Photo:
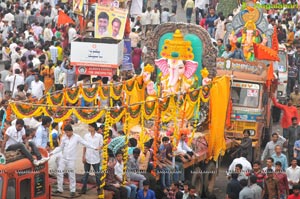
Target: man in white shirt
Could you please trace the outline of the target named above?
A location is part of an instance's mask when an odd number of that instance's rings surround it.
[[[14,65],[17,61],[18,59],[21,60],[22,54],[20,47],[16,47],[12,52],[11,57],[11,65]]]
[[[137,47],[138,43],[140,42],[140,38],[138,34],[137,32],[136,34],[136,29],[134,28],[132,28],[131,33],[130,31],[129,37],[131,41],[131,46],[132,50]]]
[[[272,157],[268,157],[270,158],[267,158],[266,163],[266,167],[263,168],[263,172],[266,173],[268,169],[273,169],[271,170],[275,171],[274,160]]]
[[[228,171],[228,175],[229,175],[233,172],[235,172],[235,169],[237,164],[241,164],[242,166],[242,172],[248,172],[252,170],[252,168],[251,163],[247,160],[245,156],[247,155],[243,153],[241,153],[241,156],[243,156],[239,158],[235,158],[229,167]]]
[[[181,133],[181,138],[179,142],[177,147],[177,151],[176,152],[180,155],[186,156],[189,159],[191,159],[191,155],[193,154],[193,151],[188,145],[185,141],[187,138],[187,134],[185,133]]]
[[[45,41],[51,42],[52,41],[53,33],[51,29],[51,23],[47,23],[49,24],[46,24],[46,28],[44,30],[44,35],[43,33],[44,37],[44,41],[47,42]]]
[[[295,185],[299,183],[300,175],[300,168],[297,164],[297,159],[295,158],[293,158],[291,162],[291,166],[287,168],[286,173],[289,186],[290,193],[291,193],[293,185]]]
[[[14,21],[14,16],[11,12],[11,10],[8,10],[8,13],[4,15],[4,20],[5,18],[8,22],[8,25],[11,26],[12,25],[12,21]]]
[[[76,153],[77,145],[80,144],[84,145],[85,147],[90,148],[95,150],[99,150],[102,148],[100,147],[95,147],[91,145],[78,135],[73,133],[73,129],[71,125],[67,124],[64,128],[65,135],[62,137],[61,141],[60,146],[54,149],[49,155],[55,154],[60,152],[61,150],[62,152],[62,158],[60,159],[57,176],[58,189],[54,192],[57,193],[63,193],[63,176],[65,168],[68,172],[68,174],[70,182],[70,192],[71,197],[75,197],[76,186],[75,171],[76,157]]]
[[[83,185],[81,190],[81,194],[85,194],[87,189],[87,181],[88,179],[91,166],[93,167],[95,174],[97,186],[98,196],[100,193],[100,188],[99,188],[101,183],[100,180],[100,156],[98,151],[84,147],[83,149],[83,153],[82,162],[84,163],[84,167],[85,173],[82,179],[82,183]],[[103,138],[101,134],[96,133],[97,127],[97,123],[93,123],[88,125],[88,133],[84,135],[84,140],[88,143],[89,143],[96,148],[102,147],[103,143]]]
[[[196,21],[195,21],[197,25],[199,25],[200,19],[200,14],[202,19],[204,17],[205,9],[206,4],[209,4],[209,1],[207,0],[195,0],[195,13]]]
[[[20,64],[21,64],[21,60],[22,59],[18,58],[14,61],[16,62],[12,65],[12,70],[14,75],[15,73],[13,72],[17,70],[15,69],[18,69],[22,72],[20,74],[23,78],[24,76],[24,72],[23,74]]]
[[[51,45],[49,48],[51,59],[55,65],[57,63],[58,49],[55,45],[54,47],[54,40],[53,42],[52,40]]]
[[[142,13],[141,17],[142,25],[145,26],[144,28],[146,31],[149,30],[149,29],[151,25],[151,7],[148,7],[146,11],[143,13]]]
[[[15,75],[11,74],[11,73],[6,77],[5,81],[8,83],[10,83],[10,90],[13,94],[13,98],[14,97],[16,92],[17,92],[17,87],[20,85],[24,84],[24,78],[25,77],[21,76],[21,72],[20,69],[16,69],[15,71]]]
[[[69,43],[70,45],[71,43],[74,39],[77,33],[75,27],[75,25],[74,24],[70,24],[70,27],[68,31]]]
[[[157,8],[156,6],[153,11],[151,13],[151,19],[152,25],[153,27],[152,26],[153,29],[158,25],[160,24],[160,12]]]
[[[116,159],[117,161],[114,167],[115,174],[118,181],[121,185],[123,182],[123,176],[124,170],[123,172],[124,166],[123,159],[123,155],[121,151],[118,151],[116,154]],[[127,198],[134,199],[135,199],[137,188],[137,186],[133,184],[127,182],[129,182],[130,181],[129,176],[127,176],[126,183],[127,184],[123,186],[127,189],[127,194],[128,194]]]
[[[31,90],[32,96],[38,99],[42,98],[44,94],[45,87],[43,82],[39,80],[39,75],[37,74],[35,74],[35,80],[31,82]]]
[[[59,64],[55,67],[54,72],[54,79],[55,89],[56,91],[60,89],[58,88],[62,88],[63,86],[64,85],[60,84],[59,78],[61,73],[63,73],[63,71],[61,69],[61,64]]]
[[[17,119],[15,125],[11,126],[7,129],[5,133],[4,138],[1,149],[1,152],[4,153],[4,149],[7,151],[13,151],[20,150],[23,155],[27,158],[36,166],[37,166],[46,162],[50,158],[42,158],[42,157],[39,151],[36,146],[33,142],[28,142],[28,141],[26,137],[26,133],[24,127],[24,121],[21,119]],[[33,153],[37,158],[37,160],[33,158],[33,157],[28,149],[30,147]],[[24,142],[26,143],[24,145],[23,141]]]

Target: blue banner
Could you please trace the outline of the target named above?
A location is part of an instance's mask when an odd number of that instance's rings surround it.
[[[124,39],[124,54],[123,61],[121,69],[122,71],[127,70],[133,70],[132,58],[131,53],[132,52],[131,47],[131,40],[129,38],[125,38],[127,39]]]

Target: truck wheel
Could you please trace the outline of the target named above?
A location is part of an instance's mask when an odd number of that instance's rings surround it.
[[[193,171],[192,180],[192,185],[194,185],[197,191],[199,197],[203,196],[202,195],[203,187],[203,177],[200,167],[195,167],[197,168]]]
[[[205,171],[203,175],[204,175],[204,192],[206,197],[213,193],[216,177],[217,171],[216,167],[216,163],[210,160],[206,166],[206,167]]]

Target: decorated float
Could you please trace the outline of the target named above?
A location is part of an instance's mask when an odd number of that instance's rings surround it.
[[[226,130],[226,136],[239,141],[243,136],[243,132],[249,132],[253,141],[253,154],[248,156],[255,160],[257,159],[260,153],[260,146],[269,139],[272,126],[271,117],[271,104],[270,93],[277,89],[272,82],[276,81],[274,74],[277,70],[277,65],[280,60],[278,54],[279,47],[277,37],[277,28],[272,29],[268,29],[268,23],[261,10],[253,7],[253,2],[248,2],[247,6],[235,16],[233,18],[232,22],[227,24],[226,29],[227,31],[224,39],[225,49],[227,44],[232,45],[231,53],[235,52],[238,42],[241,46],[242,54],[243,59],[234,59],[217,58],[217,71],[218,75],[226,75],[231,76],[232,81],[231,86],[231,104],[230,109],[231,121],[229,121]]]
[[[182,165],[189,172],[185,172],[185,179],[192,179],[192,183],[197,186],[197,190],[199,195],[212,193],[220,157],[233,146],[232,142],[225,138],[224,131],[230,92],[230,78],[225,76],[221,77],[215,77],[216,72],[215,68],[217,51],[212,44],[208,33],[200,27],[193,24],[167,23],[158,26],[152,33],[147,44],[148,52],[142,74],[125,81],[106,84],[99,82],[88,88],[84,85],[72,88],[66,88],[61,91],[46,95],[38,101],[10,101],[7,113],[8,119],[12,119],[12,114],[19,118],[25,118],[43,115],[51,116],[55,122],[62,122],[74,115],[84,123],[92,123],[104,118],[105,123],[104,134],[104,144],[102,162],[102,171],[107,170],[108,150],[115,152],[119,150],[124,150],[124,166],[128,159],[128,139],[134,136],[138,139],[139,147],[143,148],[145,142],[152,138],[153,157],[154,157],[153,165],[155,169],[157,165],[158,144],[163,135],[169,135],[171,139],[174,153],[183,133],[188,135],[188,142],[193,147],[194,153],[192,160],[186,162]],[[109,135],[109,129],[118,122],[122,123],[125,136],[117,138],[108,145]],[[106,172],[103,172],[101,188],[105,185]],[[92,104],[89,106],[80,106],[82,100]],[[122,104],[114,105],[115,100],[121,100]],[[104,199],[104,191],[98,197]],[[159,175],[153,171],[153,175]],[[155,82],[151,80],[155,77]]]

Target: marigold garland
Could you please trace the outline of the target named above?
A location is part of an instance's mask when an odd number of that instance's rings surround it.
[[[87,124],[95,123],[96,122],[104,115],[106,111],[105,110],[89,109],[82,109],[84,110],[77,109],[79,110],[73,109],[73,114],[81,121]]]
[[[157,167],[157,156],[158,148],[157,144],[158,146],[159,133],[160,121],[161,123],[160,118],[161,115],[159,114],[161,113],[160,109],[160,105],[158,105],[156,109],[156,114],[157,116],[155,122],[154,129],[155,127],[154,131],[154,135],[153,148],[153,166],[154,170],[153,168],[152,173],[155,177],[156,176],[156,172],[155,171]]]
[[[58,93],[51,95],[49,94],[51,93],[47,93],[46,99],[46,103],[50,105],[62,105],[63,103],[64,94],[62,93]]]
[[[129,158],[128,153],[128,140],[129,142],[128,135],[128,129],[129,115],[128,111],[126,111],[124,125],[123,130],[125,134],[125,144],[123,156],[123,185],[126,185],[127,177],[127,168],[128,156]]]
[[[64,96],[68,103],[73,104],[75,104],[79,99],[79,97],[80,93],[78,88],[73,88],[75,89],[65,89],[64,92]]]
[[[114,99],[114,100],[118,100],[122,97],[121,96],[123,89],[123,84],[115,85],[111,84],[110,89],[110,97]]]
[[[131,95],[135,87],[136,82],[135,78],[133,78],[131,79],[127,81],[126,80],[125,87],[124,88],[126,93],[129,95]]]
[[[28,114],[28,110],[26,109],[32,108],[34,108],[29,106],[23,107],[26,105],[18,104],[10,104],[9,108],[13,111],[17,118],[23,118],[21,119],[34,116],[39,116],[43,113],[42,112],[43,107],[36,107],[35,110],[31,110]],[[6,119],[8,120],[11,118]],[[9,115],[11,115],[10,113]],[[27,112],[24,112],[25,111]]]
[[[87,102],[91,102],[96,101],[94,100],[98,97],[99,87],[91,88],[82,88],[81,86],[80,93],[85,101]]]
[[[157,104],[155,100],[154,102],[146,102],[142,105],[144,106],[143,111],[142,113],[145,119],[148,120],[152,119],[155,115],[155,112]]]
[[[102,162],[101,173],[102,175],[100,179],[101,185],[100,183],[100,188],[101,192],[98,198],[103,199],[104,199],[104,189],[105,183],[106,173],[108,169],[108,145],[109,131],[111,123],[110,111],[108,111],[106,112],[105,123],[104,132],[103,136],[104,136],[102,152]]]
[[[133,105],[129,107],[128,106],[128,111],[130,115],[131,118],[138,118],[136,117],[140,116],[142,105],[140,104],[136,105]]]
[[[66,120],[70,118],[70,117],[73,113],[73,109],[64,109],[49,107],[45,107],[44,109],[44,113],[45,115],[53,118],[54,122],[58,123]]]
[[[209,96],[207,97],[204,96],[203,91],[204,90],[200,89],[200,97],[202,102],[207,103],[209,100]]]
[[[121,109],[115,108],[115,109],[110,111],[110,118],[111,124],[114,124],[120,121],[126,112],[126,109]],[[117,113],[119,113],[117,117],[113,118],[112,115],[113,115],[112,112],[115,111],[117,111],[115,110],[120,111]]]
[[[11,117],[12,109],[11,104],[9,104],[6,111],[6,119],[7,121],[11,121]]]

